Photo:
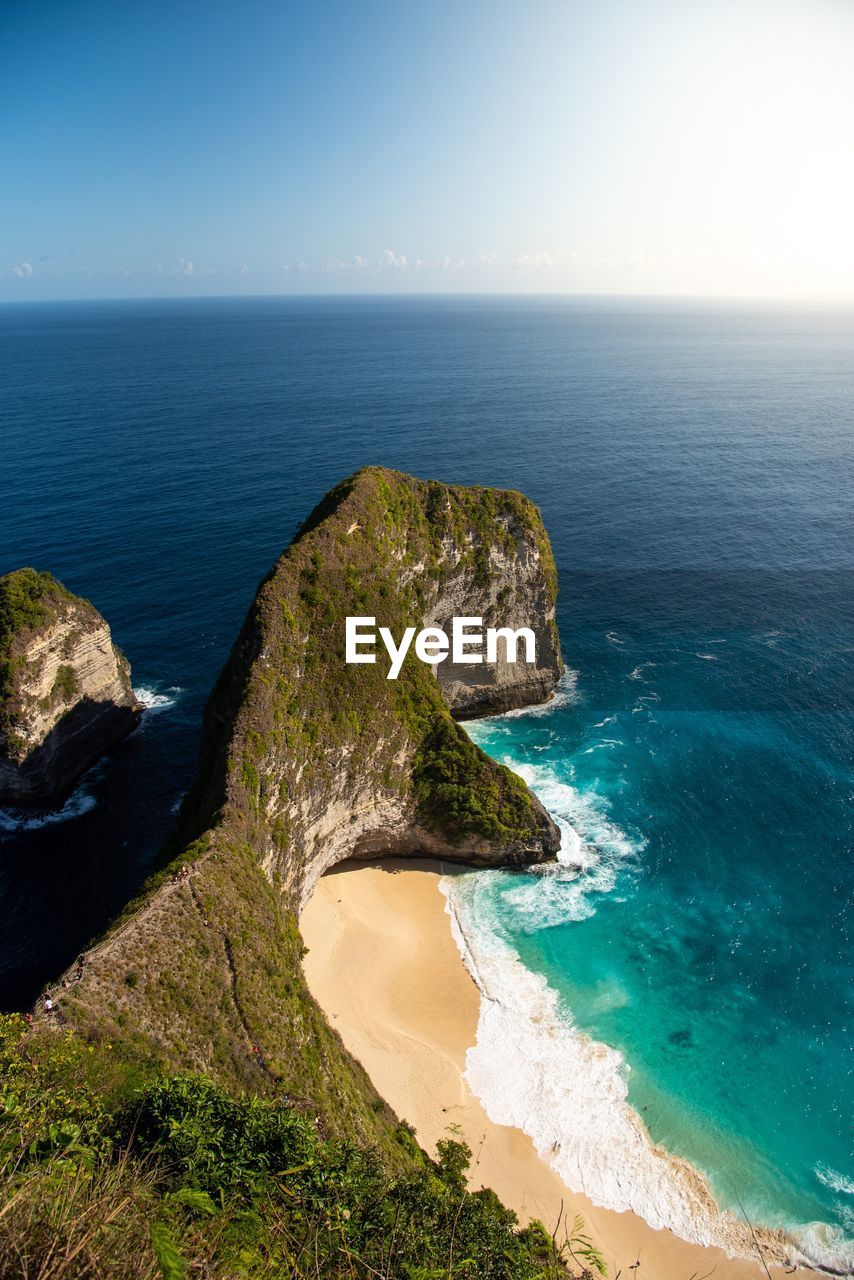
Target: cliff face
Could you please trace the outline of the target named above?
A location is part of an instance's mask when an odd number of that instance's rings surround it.
[[[537,511],[521,494],[441,485],[370,467],[329,494],[263,586],[219,691],[240,683],[248,660],[251,674],[236,718],[226,792],[234,810],[251,816],[252,840],[265,871],[299,906],[324,870],[345,857],[422,854],[478,865],[522,865],[554,856],[560,841],[551,818],[519,779],[480,752],[446,712],[467,717],[547,700],[562,672],[554,618],[556,579],[550,549]],[[345,665],[344,626],[346,615],[372,616],[399,638],[406,626],[449,625],[453,615],[483,617],[484,625],[527,625],[536,634],[538,662],[426,666],[410,652],[397,681],[387,680],[388,660],[381,650],[374,665]],[[217,714],[221,697],[214,693],[211,721]]]
[[[23,568],[0,579],[0,804],[48,807],[62,799],[82,773],[137,722],[139,707],[130,684],[130,671],[127,661],[112,643],[108,624],[90,604],[67,591],[49,575]]]
[[[537,526],[529,523],[524,505],[516,512],[510,509],[494,517],[503,536],[495,542],[487,535],[475,549],[463,536],[461,551],[459,537],[444,537],[441,554],[448,571],[426,611],[425,623],[449,632],[453,616],[481,616],[485,627],[533,628],[536,636],[536,662],[523,662],[521,646],[518,661],[508,661],[504,643],[499,646],[497,663],[481,665],[461,665],[445,659],[436,669],[440,690],[455,719],[461,720],[493,715],[548,701],[563,670],[555,622],[556,583],[548,545],[537,536]],[[473,556],[475,565],[465,562]]]
[[[300,966],[299,910],[322,872],[347,857],[426,855],[484,866],[520,866],[554,857],[560,837],[547,813],[521,780],[478,750],[453,717],[540,701],[549,697],[562,669],[554,620],[556,574],[538,511],[521,494],[441,485],[370,467],[338,486],[323,500],[261,587],[207,708],[198,782],[187,800],[171,866],[56,992],[61,1015],[88,1032],[128,1043],[176,1067],[204,1070],[248,1088],[306,1093],[348,1132],[379,1140],[384,1114],[369,1086],[324,1021],[304,986]],[[383,652],[373,666],[345,664],[345,617],[372,616],[398,638],[406,626],[447,624],[453,614],[483,616],[485,625],[526,625],[537,633],[538,663],[496,664],[495,669],[429,667],[410,652],[396,681],[389,680]]]

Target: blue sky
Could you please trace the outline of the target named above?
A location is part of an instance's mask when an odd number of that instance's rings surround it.
[[[294,292],[524,291],[854,297],[854,4],[845,0],[374,0],[286,3],[282,0],[149,0],[0,0],[0,174],[0,299]]]

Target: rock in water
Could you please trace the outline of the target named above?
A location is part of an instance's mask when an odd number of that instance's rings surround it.
[[[48,573],[24,568],[0,578],[0,804],[46,808],[61,802],[88,767],[136,725],[141,708],[131,688],[129,663],[112,642],[108,624],[90,603],[70,593]]]

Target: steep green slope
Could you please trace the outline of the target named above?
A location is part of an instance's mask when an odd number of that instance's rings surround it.
[[[345,1280],[451,1280],[560,1280],[571,1257],[579,1268],[597,1259],[575,1229],[571,1243],[556,1244],[537,1222],[523,1229],[490,1191],[466,1192],[468,1149],[454,1142],[441,1143],[437,1162],[427,1160],[404,1131],[408,1167],[395,1173],[375,1150],[326,1136],[290,1103],[236,1096],[205,1078],[149,1076],[129,1065],[107,1044],[94,1049],[72,1034],[60,1036],[28,1027],[22,1017],[0,1017],[0,1275],[7,1280],[179,1280],[194,1276],[215,1280]]]

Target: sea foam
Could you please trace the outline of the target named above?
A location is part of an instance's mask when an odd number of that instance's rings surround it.
[[[520,1128],[532,1138],[539,1154],[553,1166],[571,1189],[582,1192],[600,1206],[637,1212],[655,1227],[670,1227],[687,1237],[717,1243],[708,1208],[710,1194],[696,1175],[681,1182],[673,1176],[670,1159],[652,1145],[639,1118],[626,1102],[628,1065],[618,1052],[578,1032],[558,995],[542,976],[529,971],[506,942],[472,927],[456,894],[453,878],[441,882],[456,941],[482,996],[476,1044],[466,1054],[466,1079],[494,1122]]]
[[[515,927],[535,932],[559,924],[586,919],[594,913],[597,895],[609,894],[615,887],[619,874],[631,870],[644,846],[642,837],[631,838],[609,818],[606,800],[591,788],[583,789],[566,780],[554,766],[521,763],[510,754],[497,753],[496,757],[520,776],[537,795],[559,828],[562,843],[555,863],[531,868],[531,874],[507,880],[508,887],[501,894],[501,904],[512,909]],[[497,930],[497,920],[481,921],[488,933]],[[488,895],[481,895],[482,909],[486,909]],[[502,872],[484,872],[485,876],[504,876]]]
[[[532,765],[493,750],[494,755],[523,778],[542,801],[562,833],[557,863],[531,869],[530,875],[512,877],[499,870],[444,877],[440,885],[460,953],[482,996],[475,1044],[467,1052],[465,1078],[493,1122],[522,1129],[570,1189],[611,1210],[634,1212],[655,1228],[669,1229],[687,1241],[720,1247],[732,1256],[756,1257],[753,1235],[735,1213],[720,1210],[705,1176],[689,1162],[654,1144],[641,1117],[627,1101],[630,1066],[621,1053],[579,1030],[568,1007],[543,976],[528,969],[503,937],[498,913],[512,908],[514,929],[534,932],[562,923],[583,920],[595,912],[596,896],[613,891],[619,875],[634,866],[645,842],[626,833],[609,818],[607,801],[592,788],[579,789],[552,765]],[[808,1223],[772,1236],[760,1230],[768,1253],[844,1273],[854,1270],[854,1245],[825,1223]],[[834,1170],[816,1169],[816,1177],[839,1192],[853,1190]],[[505,716],[467,726],[475,741],[483,742]],[[574,674],[566,684],[567,702],[578,699]],[[506,885],[497,895],[485,883],[497,877]],[[628,997],[614,990],[606,996],[615,1003]],[[532,712],[538,716],[555,709],[554,702]]]
[[[579,696],[577,686],[578,675],[576,671],[566,668],[557,685],[551,699],[547,702],[538,705],[515,708],[496,717],[490,717],[477,723],[487,724],[500,720],[519,718],[539,717],[552,714],[557,709],[573,704],[578,701]]]
[[[825,1165],[817,1165],[815,1171],[816,1177],[825,1186],[837,1193],[849,1196],[854,1196],[854,1181],[830,1167]]]
[[[155,712],[164,710],[174,705],[180,695],[184,690],[180,687],[175,686],[167,688],[164,692],[159,692],[153,687],[144,685],[134,689],[134,693],[139,702],[147,712]]]
[[[20,810],[8,809],[0,809],[0,831],[15,833],[39,830],[45,827],[77,818],[94,808],[97,802],[86,786],[81,784],[60,809],[45,812],[29,813]]]
[[[515,951],[469,913],[476,896],[465,896],[466,876],[446,876],[440,883],[457,946],[482,996],[475,1045],[467,1051],[465,1077],[492,1122],[521,1129],[531,1138],[540,1157],[549,1163],[571,1190],[585,1194],[594,1204],[617,1211],[632,1211],[656,1229],[669,1229],[687,1241],[717,1246],[733,1256],[755,1257],[755,1245],[746,1225],[729,1211],[721,1212],[704,1176],[692,1165],[653,1143],[639,1114],[627,1103],[629,1065],[619,1052],[577,1030],[571,1012],[545,978],[525,968]],[[832,1227],[813,1222],[764,1242],[767,1253],[847,1273],[854,1265],[854,1252]]]

